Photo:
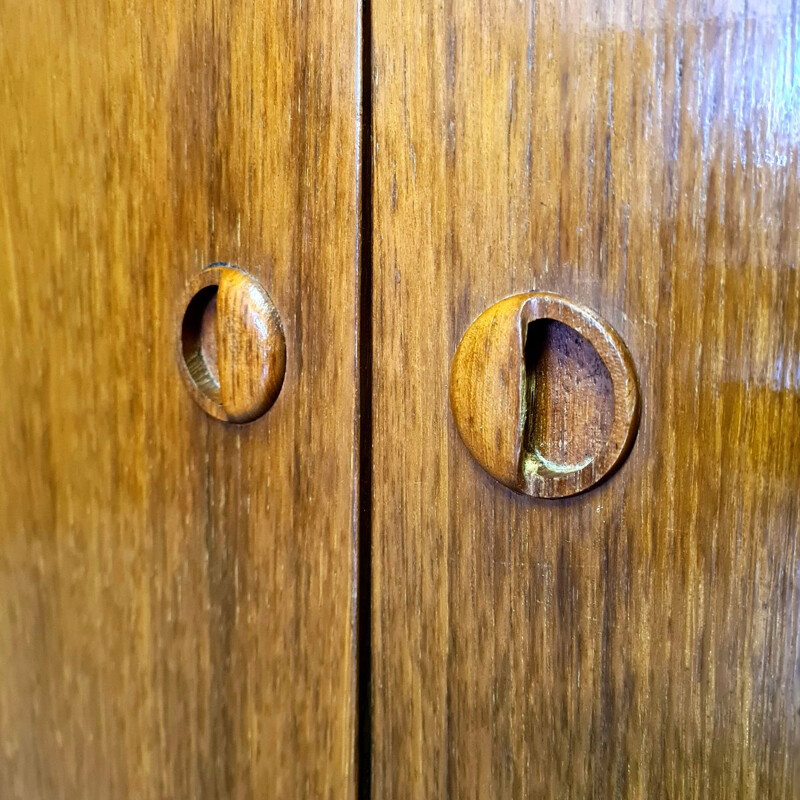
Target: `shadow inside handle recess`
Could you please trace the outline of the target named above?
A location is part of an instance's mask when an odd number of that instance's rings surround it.
[[[525,389],[524,400],[524,432],[521,468],[526,479],[533,476],[551,477],[576,471],[586,466],[599,454],[607,442],[613,420],[614,400],[611,376],[596,350],[582,335],[564,323],[550,319],[539,319],[528,323],[524,336]]]
[[[182,349],[184,360],[192,379],[201,392],[216,402],[220,401],[220,389],[217,356],[217,306],[218,286],[212,285],[203,288],[192,298],[185,313],[182,325]]]

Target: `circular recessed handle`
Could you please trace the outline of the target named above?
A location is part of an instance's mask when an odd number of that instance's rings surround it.
[[[263,415],[273,404],[279,393],[284,379],[286,359],[285,339],[280,318],[268,294],[254,278],[239,268],[225,264],[215,264],[203,269],[189,284],[179,336],[179,361],[182,375],[194,400],[210,415],[221,420],[240,423],[249,422]]]
[[[632,358],[619,335],[592,310],[553,293],[518,294],[496,303],[481,314],[466,331],[453,358],[450,382],[450,404],[457,428],[469,451],[490,475],[510,488],[533,497],[556,498],[579,493],[598,483],[619,465],[634,441],[639,419],[639,390]]]

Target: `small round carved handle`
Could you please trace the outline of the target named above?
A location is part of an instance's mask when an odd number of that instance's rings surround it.
[[[618,334],[593,311],[556,294],[540,292],[510,296],[487,309],[467,329],[453,358],[450,382],[450,404],[457,428],[469,451],[490,475],[510,488],[533,497],[554,498],[577,494],[597,484],[620,464],[634,441],[639,419],[639,390],[632,358]]]
[[[284,379],[286,360],[285,338],[280,318],[268,294],[254,278],[239,268],[225,264],[214,264],[204,269],[189,284],[179,337],[179,362],[182,374],[192,397],[208,414],[220,420],[242,423],[256,419],[269,409],[279,394]]]

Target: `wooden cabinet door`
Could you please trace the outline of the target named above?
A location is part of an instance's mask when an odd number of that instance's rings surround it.
[[[373,737],[372,788],[376,798],[790,798],[800,796],[800,239],[800,87],[798,83],[800,20],[794,3],[526,0],[503,2],[373,0],[374,146]],[[475,316],[507,294],[551,290],[595,309],[619,332],[631,351],[641,384],[642,422],[628,462],[605,484],[568,500],[535,500],[514,494],[486,476],[460,441],[448,409],[448,372],[457,343]]]
[[[355,793],[354,549],[356,494],[356,336],[359,209],[360,29],[358,3],[210,2],[2,0],[0,29],[0,265],[0,795],[4,798],[348,798]],[[177,373],[176,347],[186,283],[209,262],[230,261],[250,271],[268,290],[281,316],[287,338],[287,370],[281,395],[266,416],[246,426],[224,425],[195,406]]]

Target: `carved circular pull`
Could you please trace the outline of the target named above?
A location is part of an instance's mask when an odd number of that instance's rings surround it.
[[[489,474],[509,488],[533,497],[554,498],[577,494],[598,483],[618,466],[633,444],[639,421],[639,392],[634,366],[629,352],[618,334],[593,311],[553,293],[518,294],[496,303],[481,314],[466,331],[453,358],[450,382],[450,404],[459,433],[471,453]]]
[[[201,271],[190,284],[179,336],[179,361],[182,375],[193,398],[208,414],[220,420],[242,423],[257,419],[270,408],[279,394],[284,379],[286,360],[285,340],[280,317],[268,294],[252,276],[232,265],[214,264]]]

